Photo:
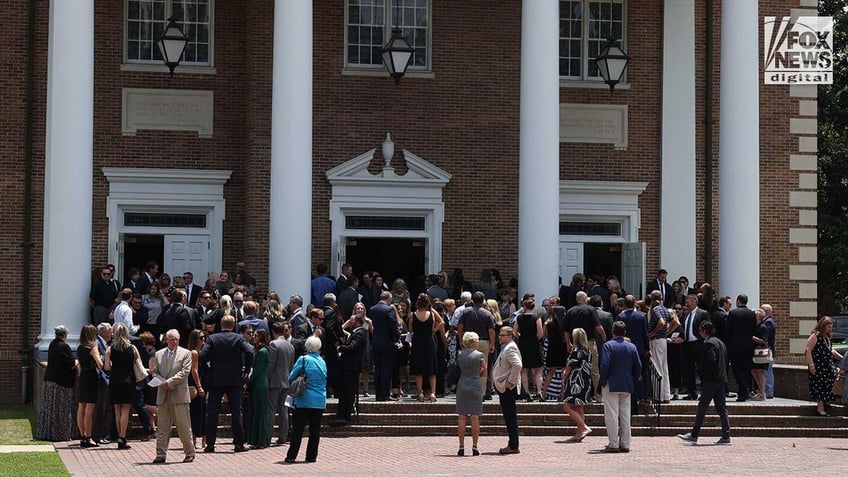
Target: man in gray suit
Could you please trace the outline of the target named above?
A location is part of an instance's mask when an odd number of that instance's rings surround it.
[[[287,441],[289,424],[288,411],[284,404],[289,386],[288,377],[295,358],[295,349],[285,336],[286,323],[278,322],[272,325],[273,340],[269,344],[269,369],[268,373],[269,385],[268,395],[270,412],[269,429],[269,436],[273,430],[273,425],[278,411],[280,415],[280,422],[278,438],[275,443],[280,446]]]
[[[157,418],[157,425],[156,457],[153,463],[160,464],[166,462],[166,455],[171,435],[171,425],[175,424],[186,455],[183,462],[193,462],[195,458],[195,449],[190,424],[190,414],[189,410],[190,396],[188,385],[188,377],[191,371],[191,354],[189,350],[178,346],[180,336],[178,330],[172,329],[166,333],[166,340],[167,347],[157,351],[155,355],[150,361],[150,367],[154,374],[165,381],[158,387],[157,398],[158,413]]]

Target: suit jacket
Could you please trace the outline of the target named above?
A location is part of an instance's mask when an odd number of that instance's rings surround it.
[[[268,371],[269,389],[278,389],[287,390],[289,387],[288,377],[295,359],[295,351],[294,346],[282,337],[278,337],[270,342],[268,347],[269,353],[269,366]]]
[[[162,331],[166,332],[171,329],[176,329],[180,334],[179,346],[187,348],[189,334],[195,329],[195,322],[193,310],[180,303],[176,303],[171,305],[165,313],[164,324]]]
[[[186,286],[187,300],[187,306],[194,308],[197,306],[197,301],[202,291],[202,287],[193,283]]]
[[[515,384],[514,389],[521,389],[520,373],[522,366],[521,355],[516,342],[513,340],[503,347],[493,366],[491,378],[494,386],[499,393],[503,393],[507,390],[506,386],[508,382]]]
[[[210,334],[200,353],[200,365],[209,367],[208,378],[210,387],[224,387],[241,386],[243,382],[243,373],[248,374],[252,365],[253,355],[252,347],[244,339],[242,335],[229,330],[222,330],[222,332]]]
[[[699,334],[699,331],[701,323],[709,320],[709,314],[707,311],[697,307],[695,310],[685,313],[681,322],[681,327],[680,331],[684,341],[688,341],[688,337],[686,335],[686,323],[690,314],[695,313],[694,319],[692,325],[692,333],[694,334],[698,341],[702,341]]]
[[[646,287],[646,296],[651,292],[655,290],[665,290],[664,295],[664,300],[663,305],[667,308],[673,307],[675,300],[674,293],[671,285],[667,282],[661,283],[656,279],[650,281]]]
[[[372,350],[379,352],[384,352],[396,349],[394,344],[399,341],[400,336],[397,324],[397,317],[394,309],[384,302],[380,301],[369,310],[368,315],[371,318],[374,329],[372,339]]]
[[[149,286],[153,282],[148,276],[146,272],[141,272],[139,280],[136,284],[134,291],[136,293],[143,294],[141,295],[147,294]]]
[[[368,331],[362,327],[357,327],[350,335],[339,347],[341,370],[360,372],[362,367],[363,356],[366,350],[367,340],[367,335]]]
[[[354,306],[359,300],[359,294],[357,290],[349,286],[340,293],[337,299],[338,309],[341,316],[341,320],[344,321],[348,319],[352,313]]]
[[[753,310],[746,307],[737,307],[729,312],[725,329],[726,329],[727,348],[730,353],[749,353],[753,355],[754,344],[752,339],[756,325],[756,316]]]
[[[645,355],[650,348],[647,329],[647,322],[646,315],[639,311],[632,309],[628,309],[619,314],[618,319],[626,324],[626,335],[630,340],[632,344],[636,346],[640,357]]]
[[[641,375],[641,361],[636,346],[632,343],[628,342],[622,337],[615,337],[603,344],[603,353],[601,353],[598,389],[608,384],[610,392],[622,392],[633,393]]]
[[[308,322],[301,325],[294,329],[292,334],[293,338],[299,339],[305,341],[306,339],[314,334],[314,330],[312,329],[311,322]],[[321,336],[322,344],[322,351],[323,349],[324,339],[324,335],[323,328],[319,326],[317,328],[322,330]]]
[[[191,370],[191,353],[188,349],[181,347],[177,347],[175,351],[175,355],[173,359],[167,357],[168,347],[156,351],[154,363],[155,373],[164,379],[170,388],[169,390],[165,390],[161,386],[157,388],[157,405],[160,406],[169,402],[177,404],[189,403],[191,401],[189,391],[188,380]]]
[[[308,322],[308,319],[302,307],[297,309],[290,319],[290,323],[293,330],[298,327],[304,323]]]

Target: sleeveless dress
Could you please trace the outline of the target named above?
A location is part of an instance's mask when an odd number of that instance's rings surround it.
[[[192,434],[196,437],[205,436],[206,396],[202,396],[198,395],[190,401],[189,410],[190,408],[190,419]],[[189,373],[188,382],[188,386],[200,387],[205,389],[202,383],[205,380],[205,373],[206,367],[198,364],[198,373],[201,383],[196,383],[194,379],[193,373]]]
[[[565,402],[581,406],[587,405],[592,394],[591,368],[591,358],[588,352],[581,348],[575,347],[569,356],[567,366],[571,367],[571,371],[566,380],[564,387]]]
[[[546,325],[546,329],[548,338],[548,342],[545,365],[550,368],[560,368],[566,366],[567,360],[567,352],[565,344],[562,339],[562,332],[557,320],[550,320]]]
[[[135,379],[133,371],[134,348],[132,345],[121,352],[113,347],[110,352],[111,362],[111,371],[109,388],[110,392],[110,400],[112,404],[129,404],[134,402],[135,390]]]
[[[483,395],[480,382],[481,378],[480,375],[481,363],[484,358],[484,354],[476,350],[463,349],[459,353],[457,359],[457,363],[461,372],[456,391],[456,410],[458,415],[482,415],[482,401]]]
[[[80,365],[79,388],[78,403],[96,403],[98,392],[98,370],[94,359],[91,355],[91,347],[79,345],[77,351],[78,360]]]
[[[518,316],[516,321],[518,326],[519,334],[518,347],[521,355],[523,368],[537,368],[543,365],[540,349],[539,337],[537,335],[536,323],[537,317],[531,313],[529,314],[522,314]]]
[[[413,333],[410,361],[410,374],[427,376],[436,374],[436,354],[432,331],[434,322],[433,316],[428,312],[427,320],[422,322],[416,317],[412,317],[413,329],[411,330]]]
[[[829,401],[833,399],[832,391],[832,387],[836,377],[836,373],[832,363],[831,350],[831,340],[826,336],[819,334],[815,345],[811,353],[816,372],[815,375],[809,373],[809,380],[810,394],[813,401]]]
[[[269,354],[267,347],[264,347],[256,352],[253,364],[253,370],[248,383],[250,390],[251,407],[252,411],[250,421],[250,433],[247,440],[249,444],[259,447],[266,447],[270,446],[270,430],[267,425],[270,419],[268,405],[268,376]]]

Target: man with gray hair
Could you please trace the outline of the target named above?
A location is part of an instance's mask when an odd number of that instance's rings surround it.
[[[456,328],[460,318],[466,309],[466,307],[469,307],[472,300],[472,295],[470,291],[463,291],[460,296],[461,305],[457,306],[453,314],[449,320],[449,326]]]
[[[157,405],[158,409],[157,422],[156,458],[151,463],[158,464],[166,462],[166,456],[171,435],[171,427],[175,424],[185,455],[183,462],[189,463],[195,460],[195,449],[191,429],[189,405],[191,400],[189,391],[188,378],[191,371],[191,352],[187,349],[179,346],[180,334],[176,329],[171,329],[166,332],[166,347],[156,352],[155,356],[150,361],[150,368],[153,373],[164,381],[157,389]]]
[[[290,297],[288,307],[288,311],[291,313],[289,321],[293,330],[302,324],[307,322],[306,314],[303,308],[303,298],[299,295],[295,294]]]
[[[287,440],[289,426],[288,409],[284,404],[286,393],[289,387],[288,377],[295,359],[295,350],[293,346],[285,337],[286,323],[278,322],[272,325],[273,340],[268,344],[269,356],[269,364],[268,368],[269,388],[268,394],[270,423],[269,436],[273,430],[273,424],[278,413],[280,417],[279,433],[275,445],[282,445]]]
[[[117,438],[117,428],[114,416],[114,410],[109,397],[109,391],[110,373],[104,370],[98,370],[99,379],[98,382],[98,396],[94,411],[92,429],[92,438],[94,442],[101,444],[108,444]],[[97,345],[101,356],[105,356],[106,350],[112,339],[112,325],[105,322],[97,325]]]

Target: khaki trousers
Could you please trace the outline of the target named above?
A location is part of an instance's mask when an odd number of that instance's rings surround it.
[[[168,446],[171,436],[171,431],[172,425],[176,425],[178,435],[182,444],[186,456],[195,456],[195,449],[191,429],[189,403],[174,403],[169,400],[158,406],[157,423],[156,457],[166,457]]]

